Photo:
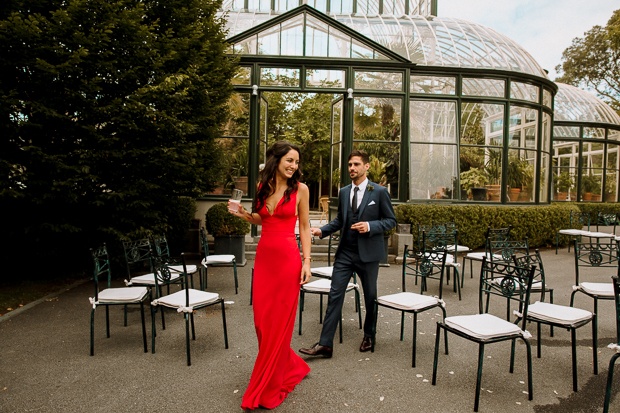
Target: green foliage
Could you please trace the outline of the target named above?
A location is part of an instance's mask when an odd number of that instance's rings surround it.
[[[471,189],[475,187],[484,187],[488,181],[488,177],[485,171],[481,169],[477,168],[473,168],[469,170],[460,173],[460,179],[461,187],[469,193],[467,194],[471,194]]]
[[[563,171],[558,175],[554,175],[553,179],[555,187],[556,187],[557,191],[562,192],[567,192],[574,184],[574,180],[571,174],[567,171]]]
[[[44,0],[36,1],[16,0],[3,3],[0,13],[0,102],[2,138],[0,145],[0,202],[10,222],[4,228],[2,253],[14,260],[34,255],[49,267],[58,261],[90,267],[89,257],[84,248],[107,242],[110,247],[121,239],[134,239],[154,234],[167,234],[172,227],[180,197],[198,197],[214,187],[214,178],[223,157],[214,142],[226,117],[226,103],[232,91],[230,80],[235,74],[235,62],[226,57],[222,19],[215,18],[220,2],[201,0],[142,1],[72,0],[66,1]]]
[[[556,67],[556,71],[563,75],[554,81],[594,89],[604,101],[620,114],[620,9],[615,11],[605,27],[597,26],[586,32],[583,38],[574,38],[572,45],[563,52],[562,63]]]
[[[381,162],[380,160],[374,156],[370,156],[370,166],[367,172],[370,181],[386,186],[387,182],[387,177],[385,174],[385,163]]]
[[[591,223],[595,223],[597,219],[598,213],[609,213],[620,214],[620,203],[609,203],[569,203],[576,207],[582,212],[586,212],[590,214]]]
[[[556,235],[558,229],[570,227],[570,210],[580,210],[572,203],[563,203],[546,206],[510,207],[501,207],[477,205],[426,205],[402,204],[395,207],[396,216],[398,223],[410,224],[414,242],[417,242],[417,224],[429,225],[435,222],[455,222],[459,232],[458,237],[459,244],[468,246],[473,249],[483,247],[485,240],[485,234],[488,227],[495,228],[505,227],[512,225],[511,237],[515,239],[524,239],[527,235],[530,247],[538,247],[555,245]],[[568,242],[568,237],[559,237],[562,243]]]
[[[250,225],[247,221],[233,215],[228,212],[228,202],[222,202],[214,205],[206,212],[206,228],[209,233],[214,236],[244,235],[250,232]]]
[[[591,193],[600,194],[600,178],[594,175],[584,174],[581,179],[582,189],[584,193]]]

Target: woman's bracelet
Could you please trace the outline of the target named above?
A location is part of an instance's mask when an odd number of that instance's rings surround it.
[[[309,259],[311,262],[312,260],[311,256],[307,256],[309,257],[304,257],[303,260],[306,261],[304,260]]]

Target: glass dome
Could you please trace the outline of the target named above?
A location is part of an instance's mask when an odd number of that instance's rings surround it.
[[[504,70],[518,72],[548,78],[547,74],[528,52],[511,39],[492,29],[476,23],[452,18],[440,18],[432,16],[375,14],[369,15],[347,13],[339,14],[329,13],[330,17],[418,65],[448,67]],[[282,13],[269,10],[264,11],[240,9],[227,11],[227,26],[229,39]]]
[[[611,107],[594,95],[582,89],[567,84],[557,83],[559,89],[555,97],[554,117],[556,121],[591,122],[606,123],[616,125],[620,125],[620,116],[610,108]]]

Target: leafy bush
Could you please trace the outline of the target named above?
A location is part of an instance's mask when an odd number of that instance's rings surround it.
[[[228,212],[228,202],[222,202],[214,205],[206,212],[206,228],[209,233],[214,236],[244,235],[250,231],[250,223],[233,215]]]
[[[195,215],[197,209],[195,200],[191,198],[179,198],[178,203],[171,208],[167,215],[168,217],[168,230],[166,231],[166,235],[169,245],[170,250],[172,255],[178,255],[183,251],[187,244],[189,239],[188,239],[190,224]]]
[[[478,205],[426,205],[402,204],[395,207],[396,218],[399,223],[411,225],[411,230],[415,243],[417,239],[417,228],[418,224],[428,225],[434,222],[455,222],[458,229],[458,240],[460,245],[465,245],[472,249],[483,247],[485,240],[485,234],[488,227],[497,228],[513,225],[511,233],[513,239],[524,239],[527,235],[530,247],[550,246],[555,245],[557,229],[569,228],[571,210],[579,211],[578,207],[572,204],[563,203],[545,206],[511,207],[502,207]],[[560,237],[560,242],[564,244],[568,242],[568,237]]]

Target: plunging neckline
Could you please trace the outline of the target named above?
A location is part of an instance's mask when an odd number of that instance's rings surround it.
[[[271,217],[273,217],[275,213],[275,211],[280,204],[284,198],[284,193],[276,205],[274,209],[273,213],[272,215],[269,211],[269,206],[265,200],[265,206],[267,210],[268,215]]]

